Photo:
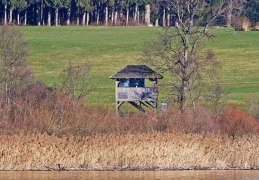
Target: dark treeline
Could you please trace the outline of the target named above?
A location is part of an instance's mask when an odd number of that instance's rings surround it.
[[[184,3],[189,0],[0,0],[0,23],[3,24],[30,25],[46,25],[50,26],[55,25],[95,25],[118,26],[134,26],[143,25],[166,26],[174,25],[177,17],[177,13],[171,10],[176,2]],[[259,21],[259,16],[258,12],[259,6],[259,0],[195,0],[207,5],[201,10],[200,15],[197,19],[204,19],[203,12],[211,10],[216,6],[223,6],[224,12],[220,12],[221,16],[216,19],[215,25],[220,25],[229,26],[233,25],[234,19],[240,16],[247,16],[253,24]]]

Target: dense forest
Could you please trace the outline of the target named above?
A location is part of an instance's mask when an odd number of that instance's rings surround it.
[[[175,20],[177,17],[177,12],[172,11],[174,4],[178,1],[185,4],[185,0],[180,1],[178,0],[0,0],[0,23],[3,24],[30,25],[46,25],[50,26],[67,25],[94,25],[117,26],[137,26],[141,25],[158,26],[168,26],[175,25]],[[204,0],[200,2],[207,4],[200,10],[200,16],[196,19],[204,19],[205,12],[211,11],[216,6],[222,6],[219,8],[225,12],[218,12],[222,15],[215,20],[214,25],[227,26],[232,26],[236,17],[247,16],[253,25],[259,20],[259,0]]]

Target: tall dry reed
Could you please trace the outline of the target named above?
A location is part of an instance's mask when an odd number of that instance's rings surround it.
[[[0,136],[0,170],[45,170],[58,169],[58,164],[65,169],[97,170],[118,169],[218,169],[258,169],[259,167],[259,139],[255,136],[247,138],[243,137],[234,140],[225,136],[219,136],[211,134],[202,134],[158,133],[130,134],[111,134],[107,135],[103,134],[78,138],[70,137],[64,137],[60,138],[44,134],[34,133],[35,134],[3,135]]]

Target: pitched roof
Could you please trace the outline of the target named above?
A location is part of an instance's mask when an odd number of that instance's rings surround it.
[[[156,72],[147,66],[145,65],[127,65],[126,67],[109,77],[110,79],[127,78],[153,78],[162,79],[163,77],[162,75]]]

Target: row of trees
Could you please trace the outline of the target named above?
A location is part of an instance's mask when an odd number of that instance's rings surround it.
[[[10,23],[20,25],[57,25],[98,25],[154,25],[167,26],[174,25],[178,15],[173,6],[179,1],[177,0],[0,0],[0,21],[4,24]],[[215,22],[219,25],[224,25],[231,26],[234,18],[241,15],[247,15],[253,23],[259,21],[259,16],[258,12],[259,4],[259,0],[204,0],[205,5],[200,11],[196,18],[204,17],[207,11],[211,9],[216,4],[221,4],[223,11],[225,12],[220,15]]]

